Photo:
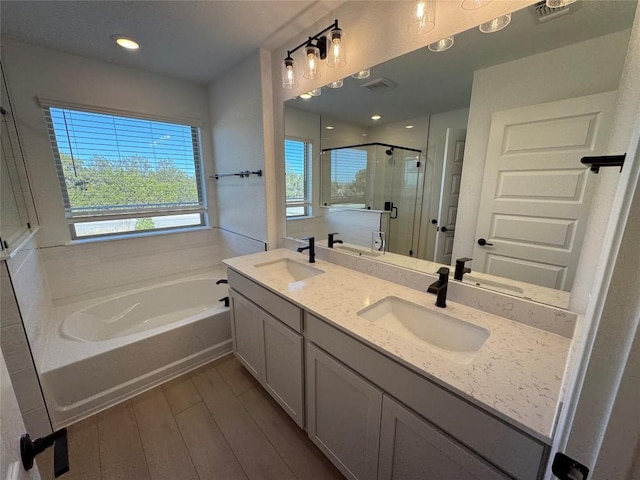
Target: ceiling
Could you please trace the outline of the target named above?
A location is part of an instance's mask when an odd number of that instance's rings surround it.
[[[306,100],[298,98],[287,101],[287,107],[314,112],[365,127],[425,116],[425,112],[432,114],[469,107],[474,71],[611,33],[631,28],[637,0],[582,0],[572,5],[567,14],[543,23],[536,21],[533,7],[526,8],[513,14],[511,24],[503,30],[492,34],[484,34],[474,28],[456,36],[454,46],[449,50],[439,53],[430,52],[425,47],[371,68],[371,77],[365,80],[358,80],[348,77],[344,79],[344,86],[339,89],[322,88],[322,95]],[[381,93],[375,93],[359,86],[379,78],[389,79],[399,85],[394,89]],[[369,118],[375,113],[384,117],[376,123]]]
[[[1,0],[0,5],[1,33],[24,42],[124,66],[135,68],[203,84],[210,82],[260,47],[274,49],[339,6],[344,1],[314,0],[296,0],[278,1],[262,0],[154,1],[51,1]],[[139,51],[127,51],[117,46],[110,38],[114,33],[133,37],[140,45]]]

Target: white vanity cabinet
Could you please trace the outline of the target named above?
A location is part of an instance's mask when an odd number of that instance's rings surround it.
[[[405,407],[388,396],[384,395],[382,411],[378,473],[378,480],[497,480],[504,480],[508,478],[499,472],[483,460],[466,449]]]
[[[302,312],[295,306],[235,272],[229,271],[229,277],[233,343],[234,353],[238,359],[263,386],[300,427],[304,429],[304,380],[303,337],[300,333]],[[264,310],[265,306],[271,313]]]
[[[381,412],[383,392],[356,374],[312,344],[308,343],[306,360],[307,364],[307,390],[308,434],[310,438],[318,447],[341,471],[349,479],[376,479],[377,471]]]

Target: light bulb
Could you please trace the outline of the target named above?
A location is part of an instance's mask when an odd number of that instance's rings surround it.
[[[503,29],[508,26],[511,21],[511,14],[507,14],[496,18],[484,23],[479,26],[479,30],[483,33],[494,33],[499,31]]]
[[[577,1],[578,0],[546,0],[546,6],[550,8],[561,8],[569,5]]]
[[[307,79],[315,79],[321,77],[318,69],[319,67],[320,56],[318,47],[308,44],[305,48],[306,59],[304,64],[303,77]]]
[[[435,25],[435,20],[436,0],[418,0],[416,1],[414,18],[410,24],[410,32],[416,34],[424,34],[434,29]]]
[[[368,78],[370,75],[370,69],[364,69],[352,75],[352,77],[359,80]]]
[[[330,34],[327,59],[327,65],[332,68],[339,68],[346,65],[346,50],[345,37],[343,31],[338,28],[334,28]]]
[[[428,49],[433,52],[442,52],[452,47],[454,43],[454,36],[450,36],[442,39],[429,45]]]
[[[327,83],[327,87],[335,89],[340,88],[343,86],[343,79],[339,79],[329,83],[328,85]]]
[[[283,65],[282,74],[282,84],[283,88],[288,89],[292,89],[295,84],[295,78],[294,61],[289,55],[284,61]]]
[[[112,37],[119,46],[128,50],[135,50],[139,49],[139,44],[131,38],[125,37],[121,35],[112,35]]]
[[[312,97],[311,93],[307,92],[308,93],[303,93],[298,96],[301,98],[306,100],[312,98]]]

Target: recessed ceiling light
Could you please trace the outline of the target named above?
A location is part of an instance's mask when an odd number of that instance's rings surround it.
[[[308,99],[312,98],[312,95],[309,93],[303,93],[298,96],[302,99]]]
[[[508,26],[511,21],[511,14],[508,14],[501,16],[484,23],[479,26],[479,30],[483,33],[494,33],[499,31],[503,29]]]
[[[126,49],[131,50],[135,50],[139,49],[139,44],[130,38],[120,35],[114,35],[110,38],[113,38],[118,45]]]
[[[453,46],[454,42],[454,37],[450,36],[428,45],[428,49],[433,52],[442,52],[447,50]]]
[[[406,125],[405,127],[406,129],[410,129],[414,128],[414,125]]]
[[[335,89],[340,88],[343,86],[343,79],[339,79],[339,80],[334,81],[327,84],[327,87]]]
[[[370,117],[372,118],[371,119],[375,121],[376,121],[382,118],[381,117],[380,115],[374,115]]]
[[[353,78],[358,79],[365,79],[369,77],[370,75],[370,69],[364,69],[352,75]]]
[[[332,126],[326,126],[325,128],[328,130],[332,130],[336,127]]]

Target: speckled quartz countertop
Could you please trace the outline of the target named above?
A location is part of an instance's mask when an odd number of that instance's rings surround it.
[[[286,258],[307,264],[307,256],[283,248],[266,252],[223,260],[224,264],[351,335],[429,379],[460,395],[544,442],[549,443],[553,432],[562,379],[570,344],[570,339],[448,301],[446,314],[488,329],[491,335],[468,363],[457,362],[446,352],[433,347],[417,338],[411,340],[390,328],[386,328],[358,316],[356,313],[388,296],[395,296],[435,311],[443,312],[434,305],[436,296],[408,288],[323,261],[318,261],[312,265],[325,273],[300,281],[291,283],[255,265]]]

